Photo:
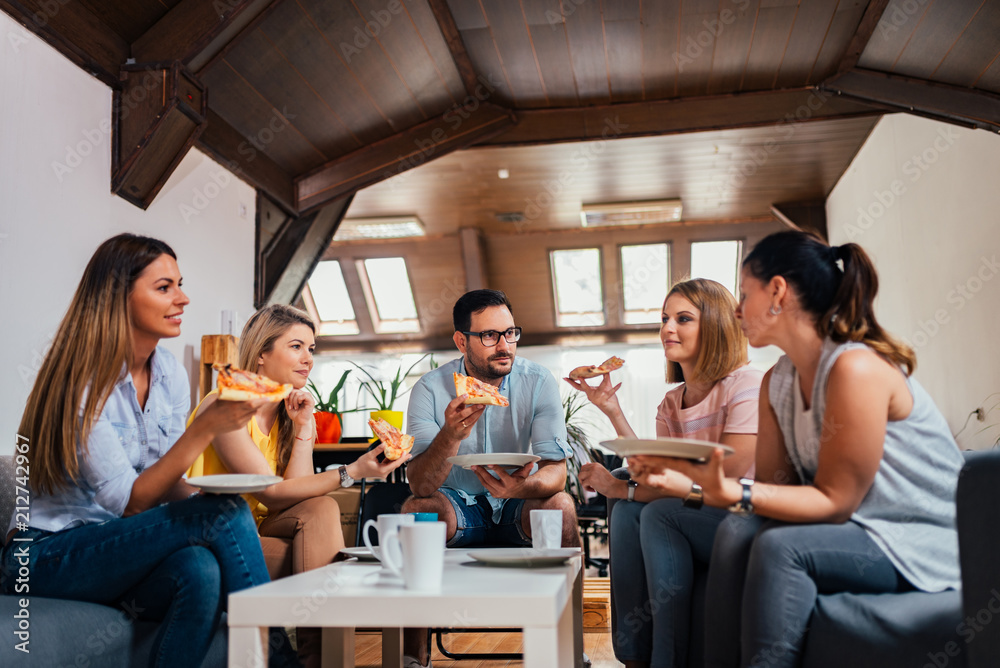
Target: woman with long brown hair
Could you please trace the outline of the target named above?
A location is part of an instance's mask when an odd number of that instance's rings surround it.
[[[701,508],[700,487],[684,476],[676,473],[653,487],[615,478],[600,464],[585,464],[580,473],[581,483],[609,498],[628,499],[614,505],[610,538],[613,642],[616,657],[629,668],[686,666],[688,654],[700,652],[703,625],[693,618],[692,596],[696,568],[707,569],[716,530],[727,514],[715,508]],[[656,435],[662,437],[694,438],[724,444],[735,450],[725,463],[725,474],[736,478],[752,470],[757,428],[758,397],[762,373],[748,366],[747,341],[736,318],[736,299],[723,285],[707,279],[693,279],[673,285],[663,304],[660,337],[668,367],[668,382],[682,383],[665,394],[656,415]],[[636,437],[624,414],[608,374],[597,385],[566,379],[608,417],[620,437]]]
[[[27,441],[32,493],[29,512],[17,512],[12,518],[0,573],[17,573],[19,564],[31,570],[31,594],[117,605],[125,601],[140,618],[162,621],[150,655],[150,666],[200,666],[232,592],[269,581],[250,509],[237,497],[200,495],[182,480],[183,473],[212,440],[243,425],[263,402],[220,402],[184,430],[184,419],[190,407],[190,387],[184,368],[158,341],[180,335],[181,316],[189,300],[184,293],[174,251],[163,241],[124,233],[102,243],[91,258],[33,385],[18,432]],[[15,557],[14,546],[28,548],[28,564]],[[8,594],[14,587],[14,578],[8,576],[3,585]]]
[[[740,316],[752,346],[776,345],[786,353],[765,377],[761,393],[755,479],[732,480],[724,475],[721,450],[706,464],[646,457],[633,458],[629,466],[640,480],[653,483],[670,469],[683,473],[703,486],[705,503],[750,517],[729,517],[720,528],[713,550],[706,600],[715,631],[706,652],[707,667],[745,665],[798,666],[817,592],[890,593],[914,589],[935,592],[960,586],[954,495],[963,460],[946,422],[927,393],[910,375],[916,365],[913,351],[883,330],[873,314],[878,281],[872,262],[860,246],[850,243],[836,248],[799,231],[766,236],[745,259],[742,270]]]
[[[344,545],[338,505],[328,493],[362,478],[383,478],[406,461],[409,455],[393,460],[377,461],[385,446],[380,445],[346,466],[320,473],[313,473],[312,456],[316,433],[313,398],[304,388],[313,365],[315,326],[307,314],[293,307],[277,304],[259,310],[249,320],[241,333],[238,366],[263,375],[277,382],[291,384],[293,389],[283,402],[263,404],[241,429],[218,436],[191,468],[190,475],[233,473],[280,475],[285,480],[247,497],[258,525],[263,551],[271,577],[277,578],[329,565]],[[300,656],[307,666],[318,666],[320,659],[320,629],[299,627],[297,634]],[[192,421],[219,402],[214,391],[205,398],[192,416]]]

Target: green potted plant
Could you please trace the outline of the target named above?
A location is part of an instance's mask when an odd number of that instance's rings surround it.
[[[340,417],[343,413],[370,410],[366,407],[362,407],[350,409],[341,409],[339,405],[339,396],[352,370],[348,369],[344,372],[335,386],[325,399],[311,378],[307,384],[307,388],[315,400],[314,415],[317,432],[316,443],[338,443],[342,433],[342,426]]]
[[[583,392],[574,392],[565,396],[562,402],[568,442],[573,450],[573,455],[567,458],[567,474],[565,486],[565,491],[576,499],[581,505],[586,503],[582,486],[579,479],[580,469],[584,463],[599,461],[596,457],[585,429],[591,423],[586,415],[581,413],[588,403]]]
[[[391,381],[383,381],[378,379],[363,367],[352,361],[350,362],[368,378],[361,382],[361,387],[372,397],[378,409],[370,414],[372,419],[382,418],[399,429],[403,430],[403,412],[393,410],[396,399],[407,393],[410,388],[400,391],[406,377],[426,358],[430,357],[430,368],[434,369],[438,365],[434,362],[433,353],[427,353],[421,357],[403,373],[401,364]]]

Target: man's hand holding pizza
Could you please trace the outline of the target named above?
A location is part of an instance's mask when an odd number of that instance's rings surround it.
[[[444,416],[445,423],[442,429],[451,441],[461,441],[469,436],[473,427],[485,410],[486,405],[467,405],[465,401],[467,396],[463,394],[458,396],[447,405]]]

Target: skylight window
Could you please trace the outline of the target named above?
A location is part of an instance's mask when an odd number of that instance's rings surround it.
[[[363,285],[370,308],[375,333],[419,332],[419,323],[412,289],[404,259],[400,257],[389,258],[371,258],[357,261],[359,272],[363,278]]]
[[[669,285],[670,270],[669,263],[669,249],[666,243],[622,246],[620,250],[621,258],[624,311],[624,324],[638,324],[659,323],[662,305]]]
[[[556,324],[560,327],[574,327],[599,326],[605,323],[601,274],[601,259],[600,250],[596,248],[587,249],[558,250],[550,252],[550,260],[556,309]]]
[[[322,335],[354,335],[360,333],[344,278],[342,269],[338,261],[325,261],[319,263],[308,281],[306,289],[303,293],[303,298],[309,311],[319,325],[317,334]]]
[[[696,278],[705,278],[717,281],[730,290],[734,296],[738,295],[739,268],[742,257],[742,241],[714,241],[712,242],[695,242],[691,244],[691,277]]]

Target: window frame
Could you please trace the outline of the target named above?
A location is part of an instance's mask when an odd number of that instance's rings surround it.
[[[605,278],[605,264],[604,249],[602,245],[593,245],[566,247],[552,247],[547,249],[549,281],[551,291],[553,324],[556,331],[577,329],[582,330],[608,327],[609,321],[607,303],[607,290]],[[553,260],[553,253],[563,251],[580,251],[583,250],[596,250],[598,254],[598,279],[601,291],[601,311],[585,312],[579,315],[595,314],[600,313],[603,321],[598,324],[574,325],[562,325],[559,321],[563,314],[559,309],[559,304],[555,270]]]

